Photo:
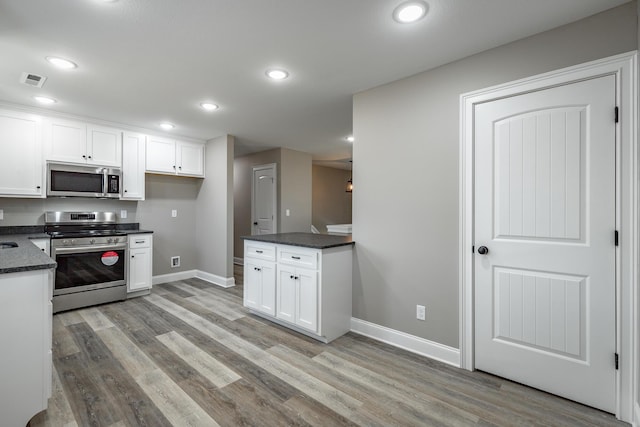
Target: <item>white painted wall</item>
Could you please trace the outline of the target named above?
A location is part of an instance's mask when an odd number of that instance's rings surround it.
[[[353,179],[357,186],[353,193],[353,237],[355,241],[353,307],[354,317],[456,348],[458,344],[458,163],[459,97],[462,93],[636,49],[638,45],[636,3],[632,2],[586,19],[463,59],[436,69],[354,95],[354,167]],[[426,322],[415,320],[416,304],[426,305]]]

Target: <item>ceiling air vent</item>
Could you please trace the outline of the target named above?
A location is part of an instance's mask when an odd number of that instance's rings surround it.
[[[30,86],[41,88],[46,80],[48,78],[47,77],[31,73],[23,72],[20,79],[20,82],[26,84]]]

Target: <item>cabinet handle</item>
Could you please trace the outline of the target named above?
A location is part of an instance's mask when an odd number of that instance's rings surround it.
[[[39,190],[41,189],[41,186],[37,186],[36,189]]]
[[[88,159],[92,159],[92,156],[88,156]]]
[[[180,165],[179,167],[180,171],[182,168]]]
[[[292,274],[290,277],[290,279],[294,279],[295,278]]]
[[[177,166],[173,165],[173,169],[176,169],[176,167]]]
[[[131,258],[135,258],[135,255],[132,255]]]
[[[295,278],[293,279],[298,280],[299,278],[299,276],[295,276]]]
[[[129,191],[125,189],[124,192],[127,193]]]
[[[264,252],[261,250],[256,250],[256,253],[262,254]]]
[[[143,240],[136,240],[135,242],[136,244],[140,244],[146,242]]]
[[[293,259],[300,260],[301,258],[297,256],[292,256],[291,258]]]
[[[85,159],[86,159],[86,155],[82,155],[82,158]]]

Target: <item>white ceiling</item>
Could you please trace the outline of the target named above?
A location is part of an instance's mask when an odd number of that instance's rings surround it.
[[[392,10],[403,0],[120,0],[108,3],[98,0],[0,0],[0,101],[35,106],[34,94],[48,95],[58,99],[52,110],[157,130],[159,122],[170,121],[177,127],[169,133],[206,140],[225,134],[235,135],[237,154],[280,146],[312,153],[316,161],[350,158],[352,146],[343,139],[352,132],[352,94],[521,38],[568,23],[621,4],[629,0],[427,0],[430,9],[426,18],[414,24],[397,24],[392,18]],[[41,90],[17,82],[24,71],[49,77]],[[80,66],[72,71],[57,70],[43,59],[52,55],[70,59]],[[276,66],[285,68],[292,74],[288,80],[276,83],[265,78],[265,69]],[[204,99],[221,105],[217,112],[206,113],[198,107]]]

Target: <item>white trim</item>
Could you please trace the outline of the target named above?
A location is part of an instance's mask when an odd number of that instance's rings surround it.
[[[255,172],[259,170],[266,170],[271,169],[273,173],[274,184],[274,188],[272,204],[273,208],[272,229],[274,234],[278,232],[278,213],[279,207],[277,202],[279,190],[278,189],[277,163],[272,163],[268,164],[260,165],[252,167],[251,188],[251,225],[250,223],[251,234],[253,235],[255,231],[254,229],[255,215],[255,208],[254,204],[255,196]]]
[[[235,286],[235,278],[231,277],[227,278],[210,273],[199,270],[196,270],[195,277],[211,283],[224,288],[229,288]]]
[[[631,423],[633,427],[640,427],[640,403],[635,403],[635,411],[634,418]]]
[[[240,257],[234,257],[233,259],[233,263],[237,265],[244,265],[244,258]]]
[[[227,278],[213,274],[193,269],[195,270],[188,270],[180,272],[161,275],[153,276],[152,283],[154,285],[194,278],[198,278],[224,288],[227,288],[235,286],[235,280],[233,277]]]
[[[351,331],[414,353],[457,367],[460,365],[460,354],[459,350],[448,346],[419,337],[402,332],[356,318],[351,318]]]
[[[616,417],[629,423],[633,419],[635,392],[638,373],[638,361],[636,337],[638,333],[638,296],[635,288],[638,282],[638,191],[637,110],[637,52],[633,51],[603,59],[464,94],[460,98],[460,153],[459,164],[460,184],[459,199],[460,205],[459,230],[460,246],[459,261],[459,311],[461,368],[474,370],[473,258],[471,252],[473,244],[473,162],[474,156],[473,125],[473,109],[476,104],[532,91],[605,75],[616,75],[617,100],[620,111],[620,119],[617,129],[617,151],[619,171],[617,228],[622,236],[617,252],[618,266],[617,297],[617,350],[620,357],[620,368],[617,372],[617,400]]]
[[[176,281],[183,280],[196,277],[196,270],[188,270],[179,272],[161,275],[153,276],[152,280],[152,284],[155,285]]]

